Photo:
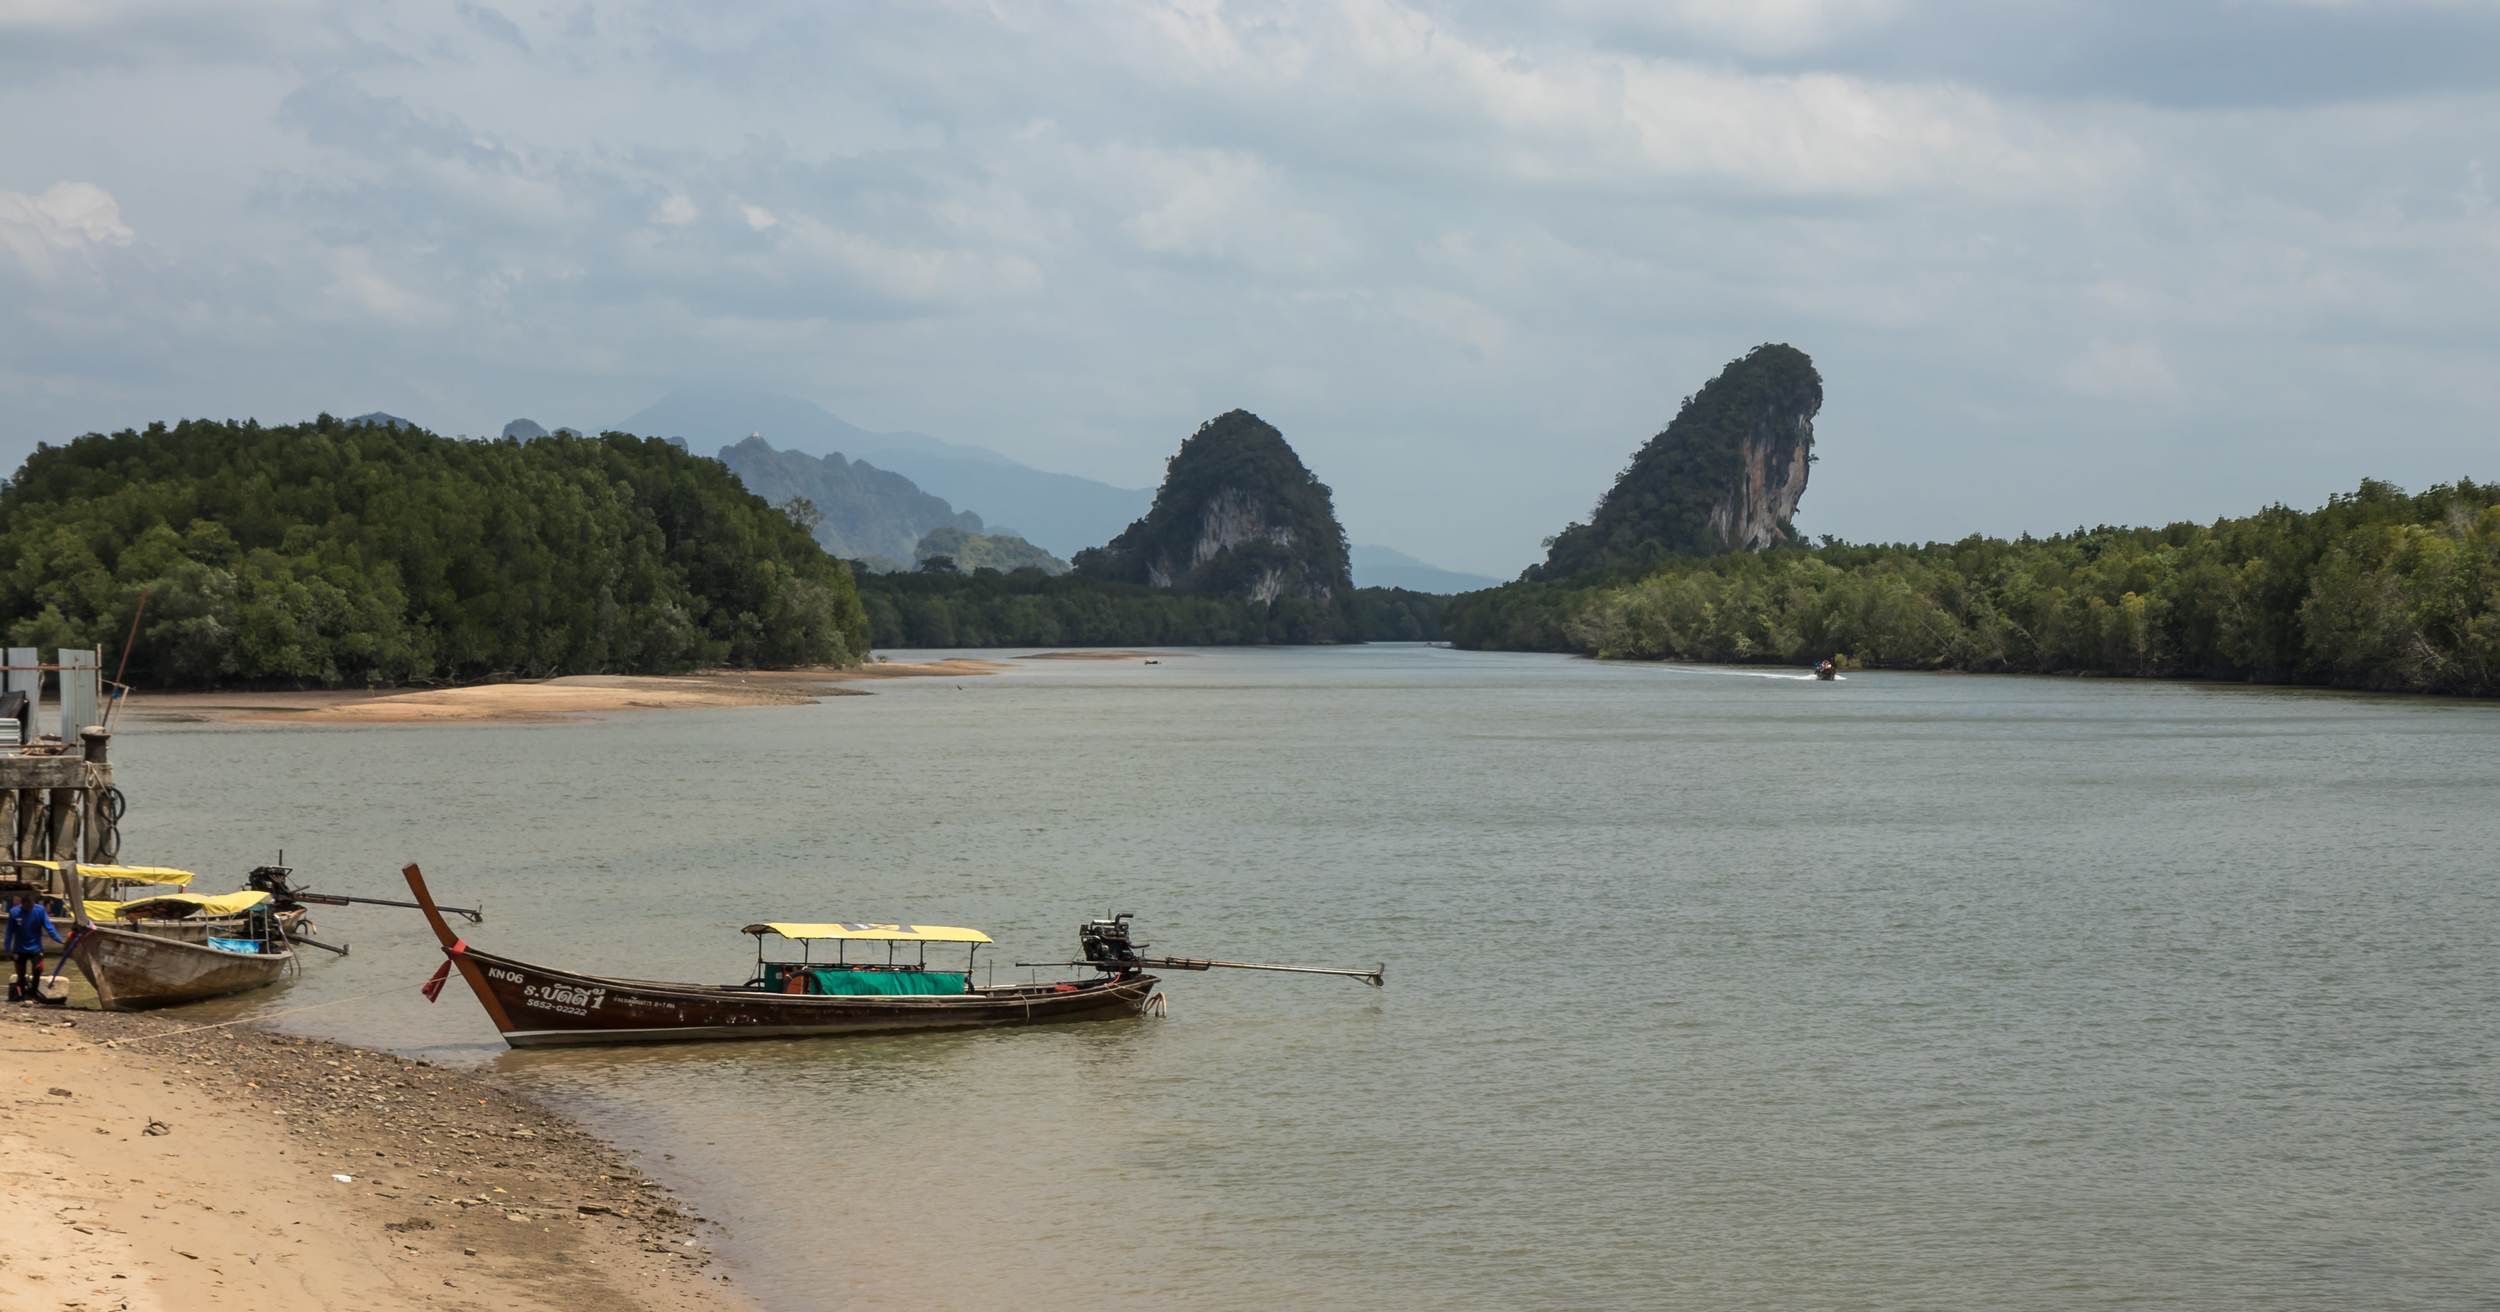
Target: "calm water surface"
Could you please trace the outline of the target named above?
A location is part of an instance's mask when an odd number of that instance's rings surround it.
[[[2491,706],[2114,682],[1865,674],[1839,684],[1408,647],[1195,653],[1158,664],[1029,661],[1003,678],[902,681],[811,708],[637,715],[578,725],[297,730],[139,724],[119,743],[131,856],[235,875],[281,846],[311,885],[391,896],[399,863],[420,859],[446,901],[485,900],[484,945],[581,970],[737,981],[752,959],[738,926],[760,918],[913,918],[988,927],[1003,958],[1068,956],[1078,919],[1131,910],[1159,951],[1389,967],[1390,987],[1250,974],[1174,979],[1170,1019],[956,1036],[523,1054],[504,1051],[466,995],[429,1008],[412,991],[438,959],[413,913],[335,909],[321,919],[356,950],[252,1005],[263,1013],[408,984],[401,993],[286,1016],[284,1026],[496,1069],[625,1143],[727,1229],[725,1257],[771,1307],[982,1307],[2447,1308],[2500,1304],[2500,715]]]

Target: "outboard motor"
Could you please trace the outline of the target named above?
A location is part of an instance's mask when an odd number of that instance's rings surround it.
[[[263,865],[253,869],[247,876],[247,889],[268,893],[277,909],[282,911],[293,910],[298,906],[290,883],[292,868],[279,865]]]
[[[1138,948],[1146,945],[1132,942],[1129,921],[1134,913],[1120,913],[1111,918],[1091,920],[1081,925],[1079,931],[1082,954],[1086,962],[1107,973],[1120,974],[1137,969],[1139,964]]]

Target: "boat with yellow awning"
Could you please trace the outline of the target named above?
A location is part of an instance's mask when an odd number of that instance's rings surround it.
[[[740,985],[710,985],[594,976],[529,963],[472,947],[455,934],[434,902],[419,867],[410,863],[402,873],[440,942],[446,961],[427,991],[431,998],[456,970],[512,1047],[850,1035],[1135,1017],[1147,1010],[1161,982],[1148,967],[1200,970],[1225,967],[1346,975],[1378,984],[1382,973],[1139,956],[1129,939],[1126,915],[1081,927],[1082,963],[1096,973],[1090,978],[999,985],[974,982],[978,953],[993,940],[977,929],[910,922],[757,922],[743,928],[758,940],[755,971]],[[963,970],[928,964],[931,944],[963,947]],[[768,943],[796,943],[797,957],[770,955]]]

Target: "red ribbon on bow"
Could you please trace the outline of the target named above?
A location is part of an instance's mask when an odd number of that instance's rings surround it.
[[[455,940],[454,944],[448,949],[446,959],[427,982],[420,988],[429,1003],[437,1001],[449,977],[452,967],[450,955],[459,953],[465,949],[465,940]]]

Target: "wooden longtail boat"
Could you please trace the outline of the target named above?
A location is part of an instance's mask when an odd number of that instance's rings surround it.
[[[84,892],[87,882],[76,863],[65,863],[60,873],[75,926],[63,951],[87,979],[105,1010],[136,1010],[242,993],[278,982],[295,969],[295,954],[280,920],[264,894],[234,895],[227,900],[197,899],[188,905],[230,913],[242,931],[232,936],[203,934],[197,943],[116,924],[96,924]]]
[[[219,895],[175,894],[116,902],[89,900],[85,903],[90,919],[99,925],[190,943],[204,944],[212,938],[243,939],[257,936],[256,909],[272,901],[266,894],[246,893]],[[291,940],[314,933],[307,908],[297,907],[267,913]],[[61,898],[53,909],[67,921],[68,898]],[[61,946],[47,944],[46,957],[58,957]]]
[[[120,928],[87,925],[73,934],[67,953],[96,992],[100,1006],[107,1010],[126,1011],[195,1001],[255,990],[281,981],[296,967],[295,955],[281,934],[266,940],[220,938],[196,943]]]
[[[439,939],[447,964],[469,985],[508,1044],[514,1047],[857,1035],[901,1031],[1006,1026],[1131,1017],[1144,1011],[1160,980],[1132,966],[1090,980],[979,986],[962,973],[894,963],[891,945],[886,964],[767,961],[762,952],[768,934],[801,943],[862,941],[919,945],[924,963],[927,943],[967,944],[973,956],[991,940],[977,930],[906,924],[758,924],[746,928],[759,939],[756,976],[742,985],[712,985],[590,976],[529,963],[472,948],[456,936],[433,900],[418,865],[402,870],[413,895]]]

